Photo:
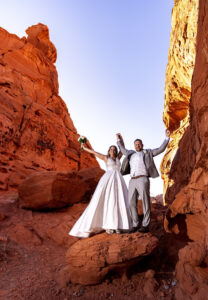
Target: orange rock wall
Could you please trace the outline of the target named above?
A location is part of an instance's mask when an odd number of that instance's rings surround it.
[[[169,50],[168,61],[166,72],[165,97],[163,119],[166,127],[170,129],[172,141],[169,144],[168,149],[161,165],[161,172],[164,183],[164,193],[166,193],[168,187],[170,187],[174,182],[174,178],[170,178],[169,174],[172,164],[177,152],[179,142],[189,124],[189,109],[191,94],[191,81],[194,68],[196,51],[196,42],[198,13],[198,4],[199,0],[177,0],[172,11],[171,25],[172,25]]]
[[[193,213],[195,216],[200,214],[201,221],[208,216],[208,151],[207,153],[208,145],[207,139],[208,133],[208,97],[207,99],[208,69],[207,65],[208,57],[208,43],[207,39],[208,25],[208,17],[206,14],[206,10],[208,7],[208,2],[204,0],[200,0],[200,5],[198,25],[196,51],[196,58],[191,86],[192,96],[189,105],[190,119],[185,131],[179,143],[178,148],[170,169],[170,179],[174,181],[173,185],[167,189],[166,197],[166,201],[170,206],[170,217],[173,218],[178,214],[188,214],[187,219],[193,218]]]
[[[88,167],[98,166],[96,159],[89,154],[80,151],[80,146],[77,140],[79,136],[67,109],[66,105],[59,95],[58,75],[54,64],[57,57],[57,52],[55,47],[49,39],[49,32],[48,27],[42,24],[29,27],[26,31],[29,37],[21,39],[15,35],[9,33],[0,27],[0,190],[6,190],[12,188],[16,188],[22,180],[34,171],[49,170],[65,171],[66,170],[78,170]]]
[[[193,37],[197,34],[195,52],[195,62],[193,58],[194,47],[191,47],[192,59],[194,63],[192,76],[180,77],[184,79],[184,87],[188,77],[190,81],[189,91],[192,93],[190,99],[186,98],[187,113],[183,114],[185,110],[181,106],[181,114],[186,117],[178,123],[177,118],[175,118],[174,105],[177,113],[177,103],[171,91],[169,101],[166,94],[164,115],[164,120],[168,126],[168,119],[171,130],[175,129],[172,134],[173,140],[163,161],[161,168],[164,170],[168,168],[165,181],[167,190],[165,196],[165,201],[169,205],[164,224],[166,231],[174,234],[179,238],[181,238],[188,243],[184,248],[179,251],[179,260],[176,266],[176,275],[179,282],[176,295],[177,299],[186,299],[185,294],[190,299],[206,299],[208,291],[208,138],[208,38],[208,0],[200,0],[198,1],[177,1],[175,5],[175,11],[181,5],[187,2],[183,9],[185,14],[188,12],[190,16],[198,16],[197,21],[197,29],[193,25],[192,19],[188,18],[187,28],[191,28]],[[179,64],[169,56],[169,65],[173,64],[175,68],[183,66],[184,70],[190,66],[188,47],[186,54]],[[169,67],[167,68],[166,93],[167,93],[169,78],[171,74]],[[193,5],[190,12],[188,3]],[[183,11],[178,17],[178,23],[183,13]],[[175,43],[177,44],[178,38],[176,35]],[[171,111],[168,107],[172,107],[173,113]],[[196,12],[191,13],[192,9]],[[191,46],[195,45],[192,41]],[[179,85],[174,88],[178,89]]]

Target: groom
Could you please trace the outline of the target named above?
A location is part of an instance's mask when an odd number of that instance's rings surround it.
[[[154,163],[153,157],[158,155],[163,152],[166,148],[169,142],[170,138],[170,131],[166,129],[166,137],[164,141],[160,147],[155,149],[148,149],[144,150],[142,140],[138,139],[134,140],[134,146],[135,150],[129,150],[125,149],[122,136],[118,132],[117,137],[117,143],[119,147],[122,154],[126,156],[122,164],[121,171],[121,175],[130,174],[131,178],[129,184],[129,198],[130,212],[133,224],[133,232],[138,231],[142,233],[146,233],[149,232],[150,214],[150,186],[149,177],[155,178],[159,176],[159,174]],[[139,225],[139,221],[137,207],[137,203],[138,195],[141,197],[143,205],[143,217],[142,226],[138,229]]]

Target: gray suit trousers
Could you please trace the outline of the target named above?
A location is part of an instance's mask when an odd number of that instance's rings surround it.
[[[137,227],[139,224],[138,212],[137,207],[138,198],[142,199],[143,207],[143,217],[142,226],[144,226],[145,227],[149,225],[150,221],[150,183],[149,178],[145,176],[146,177],[142,177],[135,179],[131,179],[129,183],[129,198],[130,212],[133,224],[132,223],[133,227]]]

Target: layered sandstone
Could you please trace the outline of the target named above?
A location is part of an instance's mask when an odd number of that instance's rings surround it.
[[[57,54],[55,47],[49,38],[49,32],[48,27],[42,24],[29,27],[26,31],[28,37],[20,38],[0,28],[0,159],[1,163],[0,170],[0,190],[6,190],[17,187],[28,175],[35,171],[62,171],[73,170],[77,171],[83,168],[90,167],[99,167],[95,158],[85,152],[80,152],[80,146],[77,140],[78,134],[64,102],[59,95],[58,84],[58,77],[55,65]]]
[[[96,284],[102,281],[109,273],[113,271],[121,274],[125,274],[129,267],[137,263],[146,256],[152,253],[154,249],[158,246],[158,239],[150,234],[143,234],[139,233],[131,234],[124,234],[120,235],[118,234],[110,235],[103,233],[90,238],[81,240],[73,244],[66,253],[66,257],[68,265],[68,280],[72,282],[87,285],[92,284]]]
[[[172,141],[169,143],[168,148],[161,165],[161,171],[164,182],[164,193],[166,193],[168,187],[171,187],[174,183],[174,178],[169,176],[173,161],[175,158],[177,153],[178,145],[190,121],[189,112],[189,108],[192,88],[191,87],[191,82],[194,68],[196,52],[196,42],[198,13],[198,4],[199,0],[180,0],[176,2],[172,11],[170,44],[168,58],[168,62],[166,71],[165,94],[165,98],[163,118],[166,127],[170,129]]]
[[[176,130],[172,134],[174,139],[163,162],[162,169],[167,169],[166,176],[167,189],[165,197],[165,201],[169,206],[165,221],[165,228],[167,232],[174,233],[188,243],[179,253],[179,260],[176,267],[176,274],[179,281],[178,294],[178,298],[187,296],[187,299],[205,299],[208,291],[208,248],[207,239],[208,217],[208,145],[207,137],[208,135],[208,102],[207,98],[208,78],[208,42],[207,38],[208,30],[208,2],[204,0],[197,1],[176,1],[174,9],[183,8],[180,15],[177,20],[178,22],[182,19],[179,17],[188,12],[192,4],[191,16],[198,16],[197,21],[197,28],[192,25],[196,22],[188,18],[187,29],[190,25],[190,37],[195,37],[197,32],[195,56],[195,62],[193,68],[193,75],[190,79],[190,88],[191,96],[187,108],[187,113]],[[169,65],[175,65],[175,68],[182,66],[184,70],[190,66],[189,61],[190,56],[188,51],[178,65],[175,60],[169,56]],[[167,116],[167,108],[173,104],[173,111],[175,99],[172,92],[170,92],[170,98],[165,103],[165,111],[164,116]],[[169,79],[171,72],[167,68],[167,75],[166,85],[168,85]],[[178,124],[173,112],[173,119],[171,124]],[[183,76],[185,85],[187,77]],[[177,27],[177,21],[172,26]],[[192,46],[189,51],[193,53]],[[172,34],[176,30],[173,27]],[[165,117],[165,122],[169,119]],[[181,132],[177,138],[177,133]],[[184,38],[182,34],[180,39]],[[177,112],[177,105],[175,105],[176,110]],[[172,122],[175,118],[176,122]]]

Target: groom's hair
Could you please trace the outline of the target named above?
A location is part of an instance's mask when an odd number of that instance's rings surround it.
[[[140,139],[136,139],[135,138],[134,143],[137,141],[141,142],[143,144],[142,140]]]

